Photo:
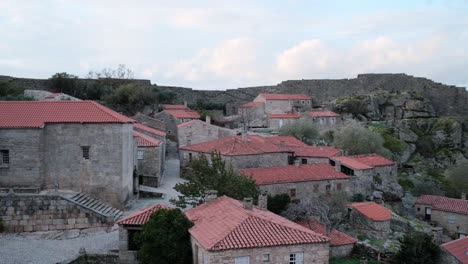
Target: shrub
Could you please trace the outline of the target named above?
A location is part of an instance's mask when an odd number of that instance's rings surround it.
[[[416,186],[414,184],[411,180],[407,179],[399,179],[398,181],[399,183],[405,191],[407,191],[412,189]]]
[[[319,134],[317,130],[314,126],[314,125],[305,121],[300,121],[295,123],[286,125],[281,128],[279,132],[279,134],[283,136],[287,136],[288,135],[293,136],[298,139],[309,145],[315,144],[319,136]]]
[[[267,206],[268,210],[276,214],[279,214],[286,209],[286,208],[291,201],[290,196],[287,194],[277,194],[279,195],[272,196],[268,195],[268,204]]]
[[[352,200],[354,202],[363,202],[365,200],[365,196],[361,193],[355,193],[354,195],[353,193]]]
[[[412,232],[407,234],[400,240],[401,246],[400,251],[395,255],[395,259],[396,263],[407,264],[434,264],[438,263],[440,253],[440,249],[437,245],[433,243],[431,235],[421,232]]]

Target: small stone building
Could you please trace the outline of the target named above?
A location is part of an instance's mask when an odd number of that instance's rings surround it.
[[[25,101],[19,102],[11,101],[5,102],[0,102],[0,187],[11,188],[66,189],[89,194],[118,208],[122,208],[127,201],[132,198],[134,190],[134,172],[136,146],[133,136],[133,120],[92,101]]]
[[[308,96],[301,94],[276,94],[260,93],[252,102],[260,102],[264,104],[265,114],[280,114],[298,112],[303,112],[312,108],[312,99]]]
[[[169,209],[171,208],[159,204],[155,205],[135,212],[125,217],[119,221],[117,223],[119,227],[119,263],[124,264],[135,264],[139,263],[137,260],[137,255],[138,247],[134,239],[136,234],[141,231],[143,224],[149,221],[151,214],[156,211],[162,209]]]
[[[155,114],[154,118],[166,123],[166,132],[168,136],[173,136],[176,141],[177,139],[177,125],[186,122],[193,120],[200,119],[200,115],[196,111],[184,109],[168,109]]]
[[[385,207],[374,202],[360,202],[356,203],[352,203],[349,208],[349,216],[350,222],[357,231],[366,234],[370,234],[377,237],[385,238],[390,231],[390,223],[392,216],[391,212]]]
[[[290,160],[292,160],[292,152],[280,148],[268,141],[263,137],[255,135],[244,135],[227,137],[207,142],[181,147],[179,149],[181,168],[186,168],[190,165],[190,161],[199,155],[205,155],[209,156],[212,152],[220,153],[221,157],[228,163],[232,165],[235,170],[247,168],[264,167],[287,165]]]
[[[415,204],[416,216],[427,221],[435,222],[442,227],[447,230],[450,235],[457,238],[468,236],[468,201],[464,195],[464,199],[457,199],[440,196],[428,195],[421,195],[417,200]]]
[[[179,146],[184,146],[201,143],[214,140],[221,138],[228,137],[236,135],[236,131],[229,129],[210,124],[208,117],[206,121],[198,120],[194,120],[183,123],[177,125],[177,133]]]
[[[165,160],[166,154],[166,134],[164,131],[150,127],[146,125],[135,123],[134,126],[134,131],[136,131],[155,139],[161,142],[161,147],[160,145],[162,157],[161,158],[162,162],[166,161]],[[164,166],[162,166],[161,170],[161,174],[163,172],[164,168]]]
[[[261,128],[267,126],[267,117],[265,113],[265,104],[262,102],[250,102],[240,106],[238,112],[239,117],[240,115],[240,122],[242,127],[246,129],[251,128]]]
[[[327,235],[326,226],[322,224],[318,221],[313,218],[308,221],[304,220],[297,221],[296,223],[322,235],[326,236],[330,239],[330,257],[337,258],[342,258],[350,256],[353,252],[354,246],[358,239],[348,235],[347,234],[336,229],[332,228],[329,234]]]
[[[299,120],[300,116],[298,113],[288,113],[286,114],[267,114],[268,120],[268,128],[272,129],[272,130],[276,131],[280,130],[283,126],[293,124]]]
[[[303,165],[299,164],[286,166],[278,166],[267,168],[258,168],[244,169],[239,172],[251,177],[259,187],[262,192],[266,192],[271,195],[289,194],[292,200],[305,200],[318,197],[331,195],[336,192],[350,192],[349,185],[349,176],[337,171],[329,164],[321,163],[316,164],[309,164]]]
[[[193,256],[193,263],[200,264],[208,263],[213,264],[229,263],[244,264],[280,263],[301,264],[324,264],[329,262],[329,239],[326,237],[268,211],[252,206],[251,200],[242,202],[222,195],[215,200],[186,211],[186,216],[195,224],[190,230]]]
[[[468,237],[458,239],[441,245],[442,251],[441,258],[439,263],[444,264],[468,264]]]
[[[139,184],[155,188],[159,186],[160,180],[163,170],[163,159],[164,155],[162,146],[163,146],[162,142],[156,139],[150,137],[144,134],[134,131],[133,133],[137,140],[137,169],[139,180]]]
[[[145,115],[141,113],[138,113],[131,118],[135,120],[139,123],[147,126],[157,130],[162,131],[165,133],[166,129],[166,123],[162,121],[149,116]]]
[[[317,129],[321,131],[326,130],[337,128],[338,126],[342,125],[343,121],[341,116],[338,114],[334,112],[326,110],[312,110],[308,111],[304,114],[304,118],[312,123]]]

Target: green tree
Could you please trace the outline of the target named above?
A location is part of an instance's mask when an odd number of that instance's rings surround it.
[[[334,133],[334,138],[333,145],[341,149],[348,151],[348,154],[353,155],[375,153],[379,154],[386,157],[391,157],[390,151],[383,146],[384,140],[381,135],[371,130],[364,127],[356,122],[351,122],[339,130]]]
[[[187,182],[176,184],[175,188],[181,195],[178,200],[171,201],[175,204],[182,207],[189,205],[196,206],[202,203],[205,192],[209,190],[216,190],[219,196],[225,195],[232,198],[240,200],[247,197],[257,198],[259,192],[254,180],[245,175],[235,172],[231,165],[226,164],[219,153],[211,153],[208,158],[205,154],[195,158],[191,162],[189,172],[185,174]]]
[[[277,194],[279,195],[272,196],[268,195],[267,205],[267,209],[272,212],[276,214],[279,214],[284,211],[291,201],[290,196],[287,194]]]
[[[315,144],[319,136],[319,134],[316,128],[311,123],[304,121],[300,121],[293,124],[289,124],[282,127],[281,128],[279,132],[280,135],[284,136],[288,135],[293,136],[298,139],[309,145]]]
[[[115,90],[110,95],[105,98],[106,103],[111,106],[118,111],[123,112],[127,114],[134,114],[137,112],[142,110],[146,105],[150,105],[155,104],[156,100],[156,94],[152,90],[145,87],[141,87],[134,84],[125,84],[120,86]]]
[[[80,97],[81,93],[81,92],[77,84],[78,77],[67,73],[65,72],[61,72],[63,73],[57,73],[52,76],[49,80],[49,85],[53,92],[61,93],[65,93],[75,97]]]
[[[462,160],[458,165],[447,171],[446,176],[446,180],[448,184],[447,188],[448,190],[447,195],[457,198],[460,198],[461,193],[468,193],[468,177],[466,176],[468,171],[468,160]]]
[[[408,233],[400,240],[401,246],[400,251],[396,254],[395,259],[396,263],[407,264],[433,264],[438,263],[440,252],[439,247],[432,241],[432,237],[430,235],[423,232],[411,232],[413,233]]]
[[[140,249],[138,251],[138,260],[144,264],[150,263],[171,264],[188,264],[192,263],[192,255],[191,250],[190,235],[188,231],[193,225],[187,218],[180,209],[161,209],[151,214],[150,219],[143,227],[141,231],[136,234],[135,240]]]

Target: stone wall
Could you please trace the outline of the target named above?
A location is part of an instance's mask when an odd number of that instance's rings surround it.
[[[165,133],[166,131],[168,137],[173,138],[177,141],[177,125],[181,123],[182,123],[182,121],[170,115],[164,111],[155,114],[154,118],[161,121],[165,123]]]
[[[137,251],[129,250],[129,236],[128,231],[129,229],[134,230],[141,230],[141,227],[133,227],[121,225],[119,225],[119,263],[124,264],[138,264],[137,257]]]
[[[468,215],[460,214],[432,209],[431,212],[431,222],[433,222],[447,230],[450,235],[457,238],[459,233],[463,234],[468,235]],[[430,205],[416,204],[415,207],[417,217],[423,219],[425,214],[425,208],[432,208]]]
[[[330,257],[337,258],[342,258],[350,256],[352,253],[354,248],[354,244],[348,244],[350,245],[331,246],[330,247]]]
[[[107,217],[84,208],[59,196],[55,195],[23,194],[0,194],[0,218],[2,219],[6,232],[21,232],[44,231],[59,230],[82,229],[92,228],[99,229],[107,229],[112,227],[114,223],[113,219],[108,219]]]
[[[349,186],[349,181],[345,179],[341,180],[331,180],[317,181],[297,182],[259,185],[261,192],[266,191],[269,195],[290,194],[291,189],[295,189],[296,193],[295,199],[304,200],[313,198],[317,198],[321,196],[327,195],[327,186],[329,186],[331,194],[338,192],[342,192],[351,193]]]
[[[262,247],[246,249],[215,251],[207,251],[192,237],[191,241],[194,263],[202,264],[206,263],[215,264],[235,264],[235,257],[250,256],[250,264],[264,264],[263,257],[264,254],[269,254],[270,261],[266,263],[289,263],[289,254],[294,253],[304,253],[304,258],[303,263],[312,264],[328,264],[329,260],[329,244],[327,243],[306,244],[286,246]]]
[[[236,135],[236,131],[214,125],[209,124],[200,120],[177,128],[178,142],[180,147],[188,145],[191,145],[210,141],[225,137],[233,136]]]
[[[159,180],[162,174],[163,161],[162,158],[163,154],[162,151],[163,151],[162,147],[138,147],[138,151],[143,151],[143,159],[138,159],[138,174],[140,178],[140,184],[151,187],[155,187],[155,188],[159,186]]]
[[[387,238],[390,231],[390,220],[386,221],[374,221],[366,217],[356,210],[352,210],[350,214],[350,222],[356,231],[379,238]]]
[[[161,121],[161,120],[150,117],[140,113],[139,113],[132,117],[132,118],[140,123],[148,126],[162,131],[166,131],[166,123]]]

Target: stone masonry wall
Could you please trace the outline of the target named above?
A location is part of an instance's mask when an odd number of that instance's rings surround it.
[[[347,257],[351,255],[354,248],[354,244],[349,244],[351,245],[330,246],[330,257],[337,258],[342,258]]]
[[[214,125],[212,125],[202,121],[198,121],[190,124],[179,127],[177,129],[178,140],[179,146],[183,146],[206,142],[214,140],[225,137],[232,136],[236,135],[236,131]]]
[[[163,166],[161,157],[162,157],[162,147],[138,147],[138,151],[143,151],[143,159],[138,159],[138,174],[142,179],[141,184],[152,187],[159,187],[159,180],[161,176]]]
[[[329,264],[329,244],[327,243],[306,244],[286,246],[266,247],[262,247],[246,249],[215,251],[206,251],[192,236],[192,248],[194,263],[204,264],[202,263],[219,264],[235,264],[235,257],[248,256],[250,257],[250,264],[263,264],[265,263],[262,258],[264,254],[270,254],[270,261],[266,263],[289,263],[289,254],[294,253],[304,253],[304,258],[303,263],[312,264]],[[203,261],[205,258],[206,262]]]
[[[468,234],[468,215],[460,214],[432,209],[431,216],[431,221],[436,223],[442,227],[447,230],[450,235],[456,237],[458,233],[462,233],[466,235]],[[425,207],[432,208],[430,205],[420,204],[415,205],[416,216],[419,218],[424,219],[425,213]]]
[[[25,232],[40,231],[63,230],[92,228],[101,229],[109,228],[113,226],[113,220],[77,205],[59,196],[53,195],[44,195],[24,194],[8,195],[0,194],[0,218],[2,219],[6,232]]]

